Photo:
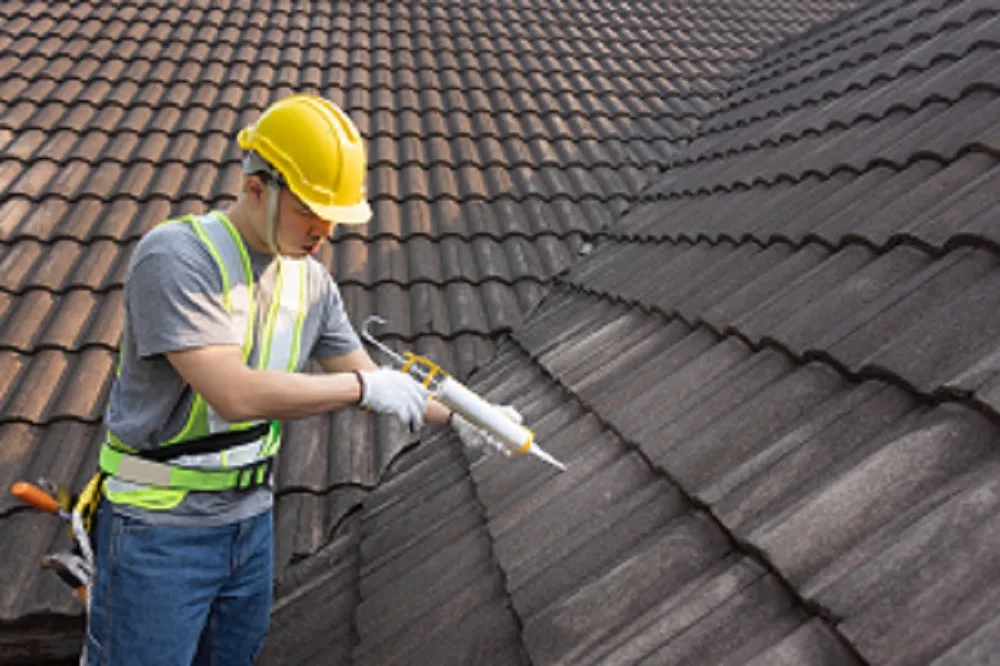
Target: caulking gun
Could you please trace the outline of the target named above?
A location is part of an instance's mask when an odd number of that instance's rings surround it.
[[[408,351],[398,354],[373,336],[369,330],[370,324],[386,324],[386,320],[376,314],[365,319],[361,332],[362,338],[378,349],[392,360],[398,369],[405,372],[428,388],[437,400],[486,432],[493,445],[505,452],[516,455],[531,454],[563,471],[567,469],[565,465],[535,444],[533,432],[509,418],[488,402],[456,380],[431,360]]]

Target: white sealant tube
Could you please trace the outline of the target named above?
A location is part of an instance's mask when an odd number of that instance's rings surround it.
[[[533,433],[523,426],[513,421],[476,394],[450,377],[445,377],[435,389],[436,398],[450,408],[460,413],[469,421],[495,436],[511,453],[518,454],[526,453],[534,438]]]
[[[434,390],[437,399],[451,409],[458,412],[469,421],[490,433],[513,454],[518,455],[530,453],[564,471],[567,467],[537,446],[534,442],[534,434],[528,429],[512,420],[479,396],[449,376],[445,376],[437,385]]]

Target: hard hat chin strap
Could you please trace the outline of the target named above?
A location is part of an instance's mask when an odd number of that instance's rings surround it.
[[[277,242],[277,222],[279,199],[281,187],[273,180],[269,179],[267,188],[268,192],[266,234],[266,241],[272,253],[276,256],[280,254]]]
[[[265,243],[274,255],[280,255],[277,240],[277,222],[280,191],[284,185],[283,177],[275,168],[254,151],[250,150],[245,153],[241,165],[244,173],[248,175],[262,175],[267,186],[268,194],[266,217]]]

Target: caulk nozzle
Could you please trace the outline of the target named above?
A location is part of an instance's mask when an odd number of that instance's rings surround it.
[[[530,448],[529,452],[563,472],[567,471],[567,466],[549,454],[539,447],[533,444]]]

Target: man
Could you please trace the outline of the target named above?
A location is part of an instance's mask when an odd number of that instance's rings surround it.
[[[119,373],[112,387],[106,418],[107,438],[101,452],[101,469],[107,476],[95,530],[96,574],[91,590],[84,663],[96,665],[243,666],[253,663],[261,648],[269,622],[273,573],[272,490],[271,464],[280,444],[278,420],[300,418],[354,405],[397,416],[415,432],[425,420],[445,424],[452,415],[407,374],[374,365],[346,317],[338,290],[328,272],[310,256],[337,224],[363,224],[372,216],[365,196],[366,152],[356,127],[338,106],[316,96],[296,95],[276,102],[238,136],[245,176],[237,201],[227,210],[163,223],[145,236],[133,252],[124,293],[124,324]],[[456,424],[463,440],[476,446],[486,434],[464,422]],[[317,360],[325,374],[298,374],[310,357]]]

